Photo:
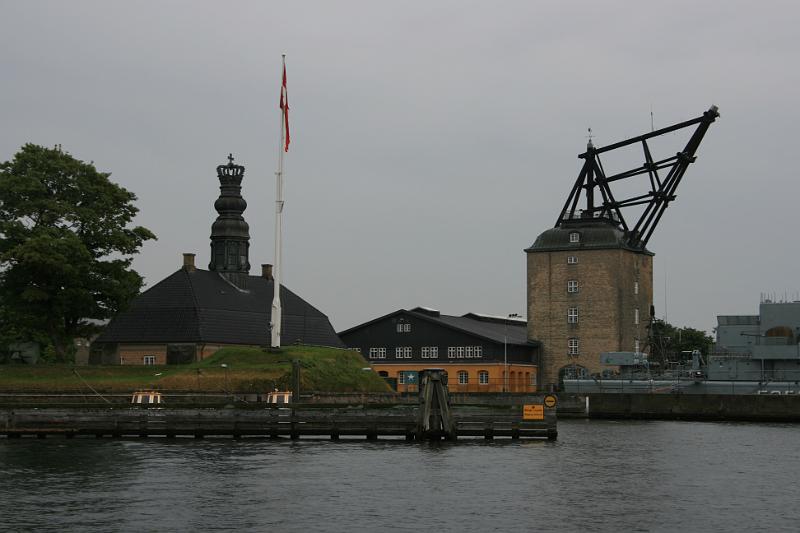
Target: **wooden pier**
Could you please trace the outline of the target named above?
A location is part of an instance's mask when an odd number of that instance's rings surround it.
[[[209,437],[213,436],[287,438],[295,439],[306,437],[338,439],[342,437],[359,437],[371,440],[386,437],[420,440],[429,439],[420,432],[420,406],[404,405],[385,407],[354,406],[342,407],[326,407],[296,405],[292,407],[232,408],[173,408],[117,407],[95,408],[0,408],[0,434],[10,437],[59,435],[69,437],[85,435],[100,437]],[[542,420],[526,420],[523,415],[524,406],[455,406],[451,408],[453,434],[447,438],[478,437],[488,439],[503,437],[514,439],[529,438],[555,439],[557,435],[555,409],[543,408]]]

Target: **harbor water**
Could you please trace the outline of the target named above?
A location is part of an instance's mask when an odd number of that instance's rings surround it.
[[[561,420],[558,441],[463,440],[456,443],[427,444],[387,441],[228,439],[102,439],[50,437],[46,439],[0,439],[0,531],[307,531],[797,531],[800,526],[796,487],[800,476],[800,425],[782,424]]]

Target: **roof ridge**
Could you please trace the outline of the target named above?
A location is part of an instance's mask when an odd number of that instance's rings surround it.
[[[493,342],[497,342],[496,340],[485,334],[464,328],[455,324],[451,324],[441,319],[442,317],[459,319],[463,319],[486,323],[482,321],[463,316],[447,315],[442,315],[439,317],[435,317],[427,316],[423,313],[409,312],[421,318],[424,318],[430,321],[434,321],[448,328],[473,335]],[[517,325],[511,324],[507,324],[507,326],[516,327],[522,326],[522,324]],[[511,344],[518,344],[516,343],[508,343]]]

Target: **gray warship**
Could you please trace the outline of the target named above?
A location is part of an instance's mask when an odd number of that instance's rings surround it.
[[[699,350],[684,352],[674,362],[661,365],[651,362],[646,353],[632,352],[605,352],[600,354],[600,362],[606,369],[600,375],[579,379],[564,379],[562,388],[565,392],[580,393],[654,393],[677,394],[755,394],[800,395],[800,299],[778,301],[762,294],[758,315],[721,315],[717,316],[716,342],[710,354],[704,357]]]

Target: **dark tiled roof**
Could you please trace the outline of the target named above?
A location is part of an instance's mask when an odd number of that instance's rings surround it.
[[[179,343],[194,342],[265,345],[270,342],[268,329],[273,293],[273,282],[257,276],[247,276],[247,290],[237,288],[216,272],[197,270],[190,272],[181,269],[138,296],[132,303],[131,307],[114,318],[95,342]],[[281,290],[282,316],[282,344],[286,345],[296,343],[343,347],[326,315],[282,285]]]
[[[507,344],[522,345],[528,346],[538,344],[537,341],[528,339],[526,323],[518,320],[504,320],[473,313],[468,313],[463,316],[442,315],[437,311],[417,307],[409,311],[402,309],[340,332],[338,334],[342,336],[385,319],[398,315],[405,314],[450,328],[481,337],[502,344],[507,335]]]
[[[529,345],[526,324],[510,324],[508,325],[495,322],[482,321],[467,317],[459,316],[440,315],[440,317],[431,319],[432,321],[442,323],[450,326],[488,339],[502,344],[507,335],[507,344]]]

